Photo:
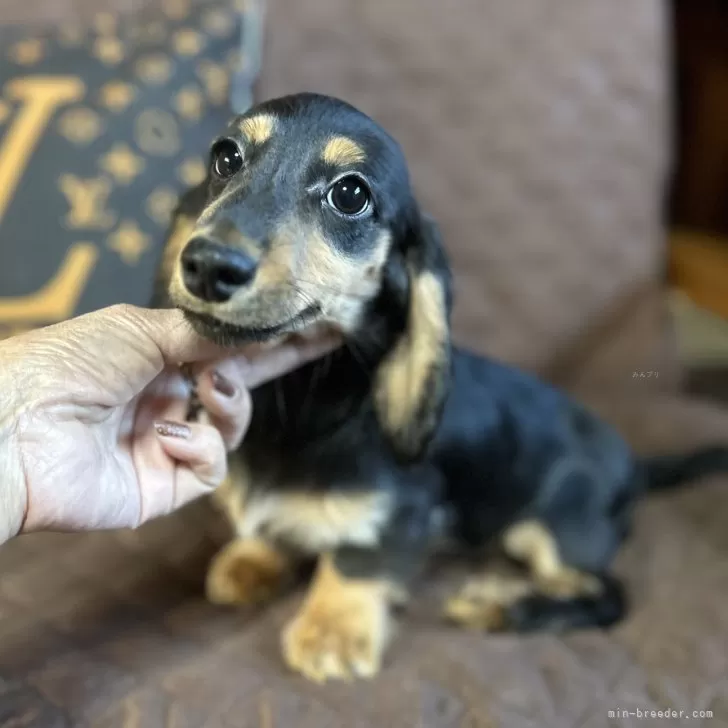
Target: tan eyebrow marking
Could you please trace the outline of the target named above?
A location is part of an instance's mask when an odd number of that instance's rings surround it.
[[[268,114],[261,114],[244,119],[240,124],[240,128],[243,134],[247,137],[248,141],[254,144],[262,144],[269,140],[272,135],[275,125],[275,116]]]
[[[348,137],[340,136],[333,136],[326,144],[323,151],[322,156],[323,161],[329,164],[342,166],[362,162],[367,158],[364,149],[357,143]]]

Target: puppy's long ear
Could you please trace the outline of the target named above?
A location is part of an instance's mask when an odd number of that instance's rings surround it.
[[[437,427],[448,390],[451,374],[450,315],[452,304],[451,275],[438,228],[433,220],[417,213],[401,248],[408,279],[408,297],[405,329],[377,370],[375,384],[375,405],[380,422],[397,454],[402,460],[411,461],[418,459],[425,451]]]

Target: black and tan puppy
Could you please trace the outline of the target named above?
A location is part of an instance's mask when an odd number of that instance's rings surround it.
[[[562,629],[614,623],[624,611],[620,587],[606,572],[627,530],[633,505],[644,491],[728,466],[728,451],[720,448],[659,461],[639,462],[614,431],[557,391],[520,372],[450,346],[451,277],[437,229],[415,202],[401,148],[375,122],[342,101],[308,93],[269,101],[236,119],[213,145],[208,179],[184,199],[176,215],[160,274],[157,305],[178,305],[202,334],[225,344],[277,339],[318,326],[343,333],[344,345],[337,352],[254,392],[254,419],[243,445],[232,457],[229,483],[216,494],[237,534],[211,564],[206,590],[214,603],[249,604],[272,597],[301,559],[316,557],[319,561],[310,592],[283,636],[283,653],[288,665],[315,680],[373,675],[379,670],[390,631],[390,607],[406,595],[407,585],[431,547],[444,537],[475,550],[494,544],[524,568],[516,577],[487,573],[452,597],[444,607],[452,620],[490,630]]]

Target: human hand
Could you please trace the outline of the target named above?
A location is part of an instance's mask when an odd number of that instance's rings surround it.
[[[219,485],[226,475],[226,451],[239,445],[251,418],[250,390],[330,351],[339,343],[331,338],[293,345],[285,344],[265,352],[253,345],[242,352],[222,349],[196,335],[178,310],[148,310],[121,304],[0,343],[0,542],[21,531],[66,530],[132,527],[176,508]],[[192,364],[198,374],[198,396],[208,415],[206,422],[184,422],[191,392],[178,364]]]

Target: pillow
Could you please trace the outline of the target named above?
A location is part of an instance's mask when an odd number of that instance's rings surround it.
[[[170,215],[179,194],[205,176],[208,144],[234,112],[240,113],[250,104],[257,58],[260,10],[254,1],[235,8],[231,1],[167,0],[159,10],[143,11],[124,19],[102,13],[84,27],[71,23],[32,36],[20,28],[0,29],[0,320],[0,337],[118,302],[148,303],[156,267]]]

